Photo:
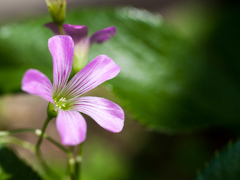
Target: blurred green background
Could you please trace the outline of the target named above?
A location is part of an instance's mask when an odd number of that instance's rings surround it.
[[[87,139],[84,145],[84,151],[82,169],[83,180],[130,180],[134,179],[143,180],[147,179],[156,180],[188,180],[196,178],[216,154],[216,151],[221,151],[230,140],[234,142],[239,135],[240,119],[240,75],[239,71],[240,63],[240,56],[238,52],[240,39],[239,35],[240,29],[239,21],[240,15],[238,5],[228,1],[152,1],[147,2],[139,1],[81,1],[69,1],[66,23],[88,25],[90,35],[97,30],[114,25],[117,29],[117,35],[107,42],[101,45],[94,45],[89,52],[89,61],[100,54],[105,54],[111,57],[121,68],[120,74],[115,78],[88,93],[88,95],[105,97],[121,105],[126,113],[125,127],[121,133],[113,134],[99,127],[93,120],[86,116],[88,127]],[[24,94],[20,89],[23,73],[29,68],[35,68],[40,70],[52,79],[52,63],[50,54],[47,47],[47,39],[53,35],[43,25],[51,20],[43,1],[32,2],[23,0],[21,5],[1,2],[0,51],[0,130],[6,130],[20,128],[41,128],[46,115],[47,102],[40,98]],[[42,150],[50,165],[66,179],[66,156],[51,144],[44,141]],[[32,154],[20,148],[13,146],[19,155],[41,173],[41,169]],[[54,120],[47,129],[48,134],[59,140]],[[26,132],[18,137],[35,143],[37,138]],[[0,179],[5,177],[0,167]]]

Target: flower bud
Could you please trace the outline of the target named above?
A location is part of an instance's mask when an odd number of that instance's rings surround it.
[[[66,0],[46,0],[46,3],[48,7],[49,11],[50,14],[53,20],[53,22],[59,26],[62,26],[65,20],[66,10]]]

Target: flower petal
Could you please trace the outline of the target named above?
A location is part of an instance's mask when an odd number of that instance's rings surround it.
[[[48,22],[50,23],[46,23],[44,26],[48,28],[56,35],[60,35],[58,27],[54,22]]]
[[[52,55],[53,61],[53,90],[54,96],[58,95],[64,87],[66,84],[70,74],[72,66],[74,51],[74,43],[71,37],[70,36],[62,35],[63,36],[58,35],[60,36],[55,36],[49,39],[48,42],[49,49]]]
[[[112,59],[105,55],[101,55],[97,57],[76,74],[67,85],[63,95],[61,96],[65,96],[68,100],[73,98],[77,98],[78,97],[84,93],[96,87],[102,83],[108,80],[113,78],[120,72],[120,68]]]
[[[88,34],[88,30],[87,26],[73,25],[68,24],[64,24],[63,27],[63,28],[67,34],[71,36],[75,44],[75,45],[82,40],[87,38]]]
[[[86,138],[87,126],[85,120],[81,114],[79,112],[75,111],[64,111],[60,109],[58,111],[58,115],[56,119],[56,126],[58,131],[60,135],[62,144],[67,145],[71,145],[73,146],[82,143],[85,139]]]
[[[76,99],[74,104],[71,108],[78,111],[82,112],[88,115],[94,119],[100,126],[112,132],[120,132],[122,129],[124,125],[124,112],[121,107],[114,103],[106,99],[97,97],[89,97],[85,96],[87,97],[83,97]]]
[[[98,31],[93,34],[90,38],[90,42],[91,44],[95,42],[96,43],[101,43],[110,39],[112,35],[113,37],[116,33],[116,28],[113,26],[110,27],[106,28]]]
[[[46,100],[50,102],[54,103],[52,96],[52,85],[50,81],[44,74],[37,70],[33,69],[29,69],[24,75],[22,81],[22,90],[26,92],[31,94],[40,96]]]

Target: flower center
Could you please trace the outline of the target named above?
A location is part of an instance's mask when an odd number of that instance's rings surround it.
[[[64,110],[66,107],[66,99],[67,98],[63,97],[62,98],[58,100],[56,99],[54,99],[54,101],[56,105],[57,108]]]

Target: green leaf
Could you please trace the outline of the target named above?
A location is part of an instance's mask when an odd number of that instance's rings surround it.
[[[2,180],[6,180],[10,178],[11,176],[8,174],[0,167],[0,179]]]
[[[114,92],[118,98],[121,105],[133,114],[134,118],[150,128],[164,131],[173,132],[192,130],[213,125],[224,125],[227,123],[234,125],[239,125],[240,112],[238,113],[240,98],[238,85],[228,77],[226,79],[224,71],[219,71],[219,67],[208,65],[212,63],[212,58],[207,56],[202,47],[198,47],[190,42],[183,38],[178,31],[166,23],[161,16],[152,14],[144,10],[140,10],[132,8],[108,9],[96,9],[80,9],[68,13],[66,22],[72,24],[83,24],[89,27],[90,35],[96,31],[103,28],[114,25],[117,29],[117,35],[107,42],[100,45],[94,44],[90,51],[88,60],[90,61],[98,55],[105,54],[111,57],[121,68],[120,74],[115,78],[106,83],[107,89]],[[52,63],[50,54],[47,47],[47,40],[53,35],[48,29],[43,27],[44,24],[50,21],[50,17],[42,17],[27,21],[5,25],[0,28],[0,56],[2,60],[0,62],[0,92],[6,93],[15,91],[20,89],[21,83],[21,79],[26,69],[31,68],[35,68],[43,72],[52,80]]]
[[[0,148],[0,177],[2,176],[1,169],[2,169],[4,173],[6,173],[11,177],[8,179],[13,180],[17,180],[21,179],[28,180],[41,180],[40,176],[20,159],[17,156],[12,150],[5,146],[1,145]],[[5,175],[4,177],[6,177],[6,174]]]
[[[239,180],[240,178],[240,140],[237,141],[237,142],[233,144],[234,145],[230,144],[220,153],[216,153],[215,157],[210,163],[196,179],[197,180]]]

